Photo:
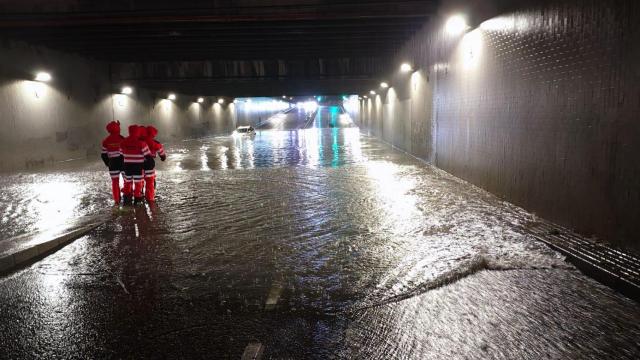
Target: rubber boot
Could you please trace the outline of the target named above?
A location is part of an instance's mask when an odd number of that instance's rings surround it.
[[[145,179],[145,197],[148,202],[152,202],[155,201],[155,179],[152,177]]]
[[[119,178],[112,178],[112,194],[116,205],[118,205],[120,202],[121,198],[121,194],[119,184]]]
[[[137,204],[143,202],[144,198],[143,192],[143,188],[144,180],[135,180],[134,183],[134,195],[135,203]]]
[[[123,204],[127,205],[131,204],[132,200],[132,194],[133,190],[132,187],[133,183],[134,182],[125,180],[124,184],[123,193]]]

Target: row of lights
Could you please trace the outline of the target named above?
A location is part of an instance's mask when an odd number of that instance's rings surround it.
[[[445,29],[448,34],[455,36],[460,34],[469,28],[464,17],[461,15],[455,15],[450,17],[445,25]],[[53,78],[50,74],[42,71],[37,73],[35,77],[35,81],[44,82],[48,82]],[[413,72],[413,67],[408,63],[402,63],[399,70],[404,73]],[[124,86],[121,90],[121,94],[129,95],[133,93],[133,89],[128,86]],[[389,88],[389,83],[382,81],[379,86],[384,89]],[[166,99],[173,101],[177,98],[174,93],[170,93]],[[217,100],[217,104],[224,104],[225,101],[222,97]],[[204,102],[204,98],[200,97],[196,100],[199,104]],[[371,95],[375,95],[377,93],[373,90],[369,90]],[[287,95],[283,95],[282,98],[287,99]],[[289,101],[294,98],[289,97]],[[363,98],[367,98],[366,94]]]
[[[465,17],[461,15],[455,15],[450,17],[447,21],[445,25],[445,30],[449,35],[456,36],[461,34],[469,28],[466,21]],[[400,67],[400,72],[405,73],[413,72],[414,70],[412,65],[408,63],[402,63]],[[384,81],[380,83],[380,88],[385,89],[389,88],[389,84]],[[370,90],[369,93],[371,95],[376,95],[376,90]],[[368,96],[364,94],[363,98],[368,98]]]
[[[45,72],[38,72],[33,80],[41,82],[47,82],[51,81],[52,77],[49,73]],[[133,88],[129,86],[125,86],[121,88],[121,93],[125,95],[131,95],[133,92]],[[167,97],[168,100],[174,101],[178,97],[174,93],[170,93]],[[219,98],[217,101],[218,104],[224,104],[225,102],[224,98]],[[198,103],[203,103],[205,98],[199,97],[197,100]],[[232,103],[236,103],[233,100]]]
[[[408,63],[404,63],[400,65],[400,71],[403,73],[413,72],[413,67]],[[389,88],[389,84],[384,81],[380,83],[380,88],[385,89]],[[371,95],[376,95],[376,91],[374,90],[370,90],[369,93]],[[369,97],[365,95],[362,97],[367,98]]]
[[[121,94],[129,95],[133,93],[133,89],[132,88],[128,86],[124,86],[121,90]],[[168,93],[167,99],[173,101],[177,99],[177,98],[176,94],[172,93]],[[204,102],[204,98],[202,97],[198,97],[196,101],[196,102],[200,104]],[[219,98],[217,101],[218,104],[224,104],[225,102],[224,98]],[[236,101],[232,101],[233,104]]]

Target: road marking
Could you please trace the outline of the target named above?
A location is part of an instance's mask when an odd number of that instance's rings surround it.
[[[130,294],[126,287],[120,278],[116,275],[116,280],[118,283],[122,288],[127,295],[131,295]]]
[[[284,288],[282,282],[274,282],[271,288],[265,304],[265,310],[273,310],[277,304],[278,301]]]
[[[241,358],[241,360],[259,360],[261,359],[263,354],[264,348],[262,344],[257,342],[250,342],[246,347]]]

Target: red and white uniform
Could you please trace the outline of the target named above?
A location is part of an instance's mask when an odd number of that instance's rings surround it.
[[[136,138],[134,139],[128,137],[123,140],[121,144],[122,154],[124,157],[124,164],[133,163],[140,164],[144,163],[145,156],[151,156],[150,150],[146,143]]]
[[[159,156],[162,161],[165,161],[166,157],[163,145],[154,138],[158,132],[156,128],[152,126],[146,127],[145,140],[150,151],[152,158]],[[148,201],[155,201],[155,180],[156,176],[155,167],[155,161],[149,161],[144,165],[145,188],[145,196]]]
[[[112,181],[112,195],[116,204],[119,204],[120,200],[120,175],[123,170],[122,154],[120,146],[124,138],[120,134],[120,125],[119,121],[111,121],[106,127],[109,134],[102,142],[102,152],[101,157],[106,166],[108,167],[110,176]]]
[[[152,157],[156,158],[157,155],[159,155],[161,159],[167,156],[166,155],[164,148],[162,144],[153,138],[147,139],[147,144],[151,153]]]
[[[149,148],[151,155],[154,159],[159,156],[162,161],[165,161],[166,155],[163,145],[159,141],[155,140],[158,132],[156,128],[152,126],[148,126],[146,129],[146,133],[145,140]],[[155,177],[156,173],[155,174],[155,169],[145,169],[145,178],[151,177]]]
[[[115,158],[122,156],[120,145],[124,137],[119,134],[119,128],[117,133],[112,133],[108,136],[102,141],[102,154],[105,155],[108,159]]]
[[[124,159],[124,168],[125,172],[124,179],[124,187],[123,192],[126,197],[133,195],[136,199],[142,198],[143,176],[143,165],[146,158],[151,159],[151,154],[146,143],[140,140],[141,127],[136,125],[129,126],[129,136],[124,139],[121,143],[121,149]]]

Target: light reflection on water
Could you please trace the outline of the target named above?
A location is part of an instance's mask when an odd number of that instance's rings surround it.
[[[359,128],[339,128],[325,129],[311,128],[296,130],[272,130],[258,131],[255,136],[226,136],[193,140],[200,144],[198,148],[199,158],[197,163],[191,161],[188,147],[181,147],[178,153],[170,155],[166,164],[159,163],[157,168],[176,171],[189,170],[204,170],[245,169],[299,165],[313,167],[338,166],[366,161],[367,157],[363,155],[360,140]]]
[[[563,269],[564,259],[528,237],[521,225],[533,220],[533,216],[446,174],[361,135],[356,128],[328,128],[291,131],[261,131],[254,137],[220,137],[191,140],[168,146],[168,162],[159,162],[158,214],[144,211],[118,216],[89,247],[78,241],[47,259],[56,266],[35,274],[34,286],[39,286],[38,315],[61,325],[61,333],[87,319],[87,308],[80,306],[76,316],[65,317],[80,293],[93,301],[96,287],[117,295],[114,301],[124,309],[131,309],[131,299],[144,299],[131,315],[182,306],[193,299],[204,299],[233,322],[250,319],[251,325],[242,327],[242,332],[263,329],[260,317],[244,308],[250,303],[262,304],[275,279],[284,285],[279,311],[288,314],[317,317],[357,314],[356,322],[347,332],[347,343],[354,351],[384,349],[364,358],[404,357],[413,347],[385,349],[388,337],[395,343],[410,342],[438,324],[429,323],[429,304],[416,301],[446,281],[470,278],[487,263],[494,269]],[[2,178],[2,194],[5,199],[22,199],[3,203],[3,226],[33,228],[51,226],[64,216],[75,216],[87,197],[94,207],[108,207],[108,177],[104,169],[100,170]],[[480,282],[476,291],[453,293],[432,313],[449,315],[455,320],[459,315],[448,307],[451,302],[482,293],[480,308],[501,314],[490,291],[484,291]],[[108,314],[98,319],[118,330],[122,319]],[[451,333],[451,319],[444,317],[438,334]],[[504,302],[516,304],[531,297],[521,289],[519,299]],[[90,285],[83,288],[80,274],[86,274]],[[519,275],[514,281],[526,285],[528,277]],[[176,329],[176,324],[166,322],[167,334]],[[200,310],[203,303],[189,304],[188,309]],[[189,310],[200,323],[202,312]],[[512,296],[511,286],[506,288],[502,297]],[[411,299],[407,302],[389,302],[398,299]],[[32,216],[23,209],[35,209]],[[152,320],[144,326],[159,325]],[[551,290],[562,288],[552,283]],[[539,305],[546,312],[545,301]],[[467,334],[467,327],[457,333]]]
[[[51,182],[35,183],[30,186],[26,193],[28,196],[32,196],[36,200],[32,202],[31,210],[39,219],[36,230],[45,230],[59,224],[60,219],[71,219],[81,200],[78,196],[81,192],[83,187],[81,182],[73,182],[55,181]]]

